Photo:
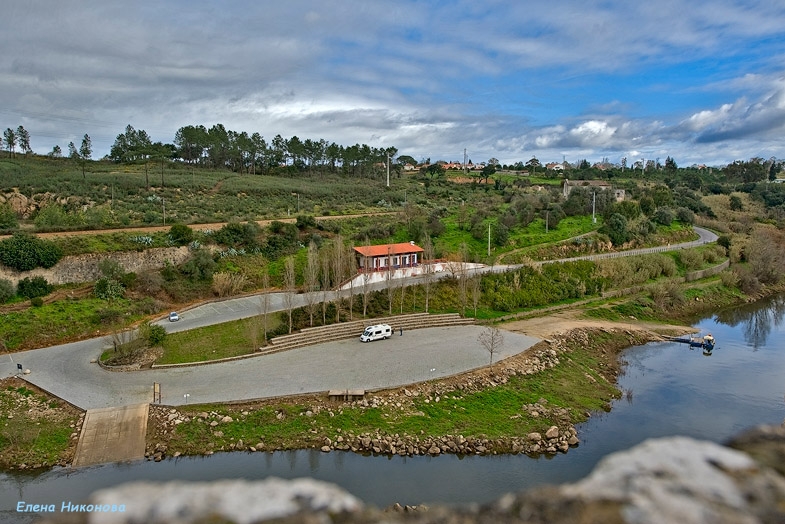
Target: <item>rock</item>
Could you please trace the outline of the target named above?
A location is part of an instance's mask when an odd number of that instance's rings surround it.
[[[233,422],[233,421],[232,417],[228,416],[223,416],[225,417],[222,417],[220,422],[223,423],[229,423]]]
[[[567,440],[567,444],[570,446],[575,446],[579,444],[580,442],[578,438],[574,435],[573,435]]]
[[[201,419],[205,419],[208,418],[209,415],[205,412],[202,412],[198,413],[197,417]]]
[[[331,450],[330,446],[326,445],[325,445],[320,448],[322,452],[330,452]]]
[[[211,426],[209,427],[216,427],[219,423],[216,421],[211,421],[209,425]]]
[[[279,519],[291,522],[302,521],[293,516],[318,512],[338,515],[360,510],[363,504],[356,498],[334,485],[310,479],[281,480],[274,477],[261,481],[225,480],[208,483],[169,482],[160,484],[140,482],[126,484],[118,487],[99,491],[91,496],[89,503],[102,506],[116,504],[122,499],[126,509],[124,513],[112,514],[114,523],[143,522],[151,524],[224,521],[247,523]]]
[[[559,428],[556,426],[552,426],[546,431],[545,436],[547,439],[551,439],[558,438],[559,434]]]
[[[542,437],[540,433],[536,432],[532,432],[527,435],[527,439],[534,442],[538,442],[542,440]]]
[[[441,449],[437,446],[436,445],[432,445],[427,451],[429,454],[434,455],[438,455],[441,453]]]

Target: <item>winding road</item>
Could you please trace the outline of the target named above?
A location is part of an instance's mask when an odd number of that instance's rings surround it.
[[[111,340],[99,338],[11,354],[1,357],[0,376],[17,375],[17,363],[32,371],[25,380],[83,409],[124,406],[152,402],[153,382],[161,384],[162,402],[169,405],[243,400],[321,392],[331,389],[375,389],[395,387],[452,375],[487,365],[488,353],[475,341],[482,328],[477,325],[431,328],[409,331],[385,341],[364,344],[355,339],[332,342],[242,360],[182,368],[146,370],[125,373],[108,371],[91,362],[106,348],[111,346]],[[182,313],[182,321],[175,323],[161,322],[170,333],[257,315],[260,310],[260,295],[203,304]],[[682,249],[716,241],[718,235],[701,228],[695,228],[700,239],[688,243],[583,257],[578,259],[597,259]],[[523,351],[535,344],[539,339],[506,331],[504,347],[494,358],[500,360]],[[270,298],[269,312],[285,310],[284,293],[272,293]],[[500,272],[520,266],[477,267],[476,272]],[[299,294],[292,298],[296,308],[305,304],[305,295]],[[408,277],[413,285],[422,277]],[[384,288],[385,282],[378,282],[373,288]]]

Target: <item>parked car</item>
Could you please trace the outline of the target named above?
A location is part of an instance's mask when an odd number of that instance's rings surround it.
[[[173,311],[174,312],[170,312],[169,317],[169,321],[171,322],[175,322],[180,320],[180,317],[178,313]]]
[[[361,342],[368,342],[380,339],[385,339],[389,338],[392,334],[392,330],[391,326],[384,324],[380,324],[367,327],[364,331],[360,338]]]

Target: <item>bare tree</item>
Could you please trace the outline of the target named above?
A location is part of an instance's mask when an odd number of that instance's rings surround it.
[[[362,284],[363,306],[363,317],[366,317],[370,290],[370,284],[372,276],[372,273],[367,266],[362,268],[362,279],[361,286]],[[368,239],[366,236],[365,245],[366,247],[371,246]],[[367,265],[367,257],[365,263]]]
[[[468,245],[464,242],[460,245],[459,257],[460,263],[458,269],[458,280],[459,296],[462,312],[462,316],[466,316],[466,310],[468,299],[469,276],[468,271]]]
[[[392,315],[392,307],[395,291],[392,281],[393,279],[394,270],[392,262],[392,254],[390,248],[388,248],[387,264],[386,271],[386,280],[388,297],[389,311],[389,315]]]
[[[343,297],[342,283],[345,273],[345,262],[344,258],[345,253],[344,248],[343,238],[340,234],[336,237],[332,252],[332,272],[337,294],[335,302],[336,308],[336,323],[340,321],[340,315]]]
[[[481,295],[481,275],[476,273],[470,278],[469,290],[471,297],[472,304],[474,309],[474,317],[477,318],[477,309]]]
[[[322,251],[321,261],[322,271],[322,312],[323,320],[322,318],[323,325],[326,323],[327,294],[331,286],[330,255],[329,248],[325,247]]]
[[[349,245],[346,246],[345,263],[346,273],[349,279],[349,321],[353,320],[353,309],[354,287],[354,283],[357,270],[354,253],[354,248]]]
[[[294,298],[296,291],[296,276],[293,256],[288,256],[285,261],[284,274],[284,283],[285,291],[284,298],[288,316],[288,331],[290,335],[292,332],[292,313]]]
[[[502,332],[497,328],[488,326],[478,335],[478,343],[490,353],[489,368],[492,374],[493,355],[503,347],[504,341]]]
[[[260,297],[260,305],[263,318],[263,328],[265,345],[267,340],[267,317],[270,305],[270,292],[269,267],[265,264],[262,270],[262,287],[265,292]]]
[[[422,265],[423,269],[423,283],[425,291],[425,312],[428,313],[429,309],[429,300],[432,283],[434,279],[434,247],[430,235],[426,234],[425,241],[423,247],[424,248]]]
[[[304,279],[307,307],[309,315],[310,326],[313,326],[313,317],[315,312],[317,296],[319,271],[319,255],[317,247],[314,241],[311,241],[308,248],[306,265]]]
[[[400,314],[403,314],[404,300],[405,293],[406,287],[405,282],[406,284],[406,279],[402,276],[400,279]]]

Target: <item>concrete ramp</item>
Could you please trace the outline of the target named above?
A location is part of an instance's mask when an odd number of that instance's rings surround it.
[[[136,460],[144,458],[149,404],[141,404],[129,406],[110,408],[91,409],[86,412],[73,464],[76,467],[106,463]]]

